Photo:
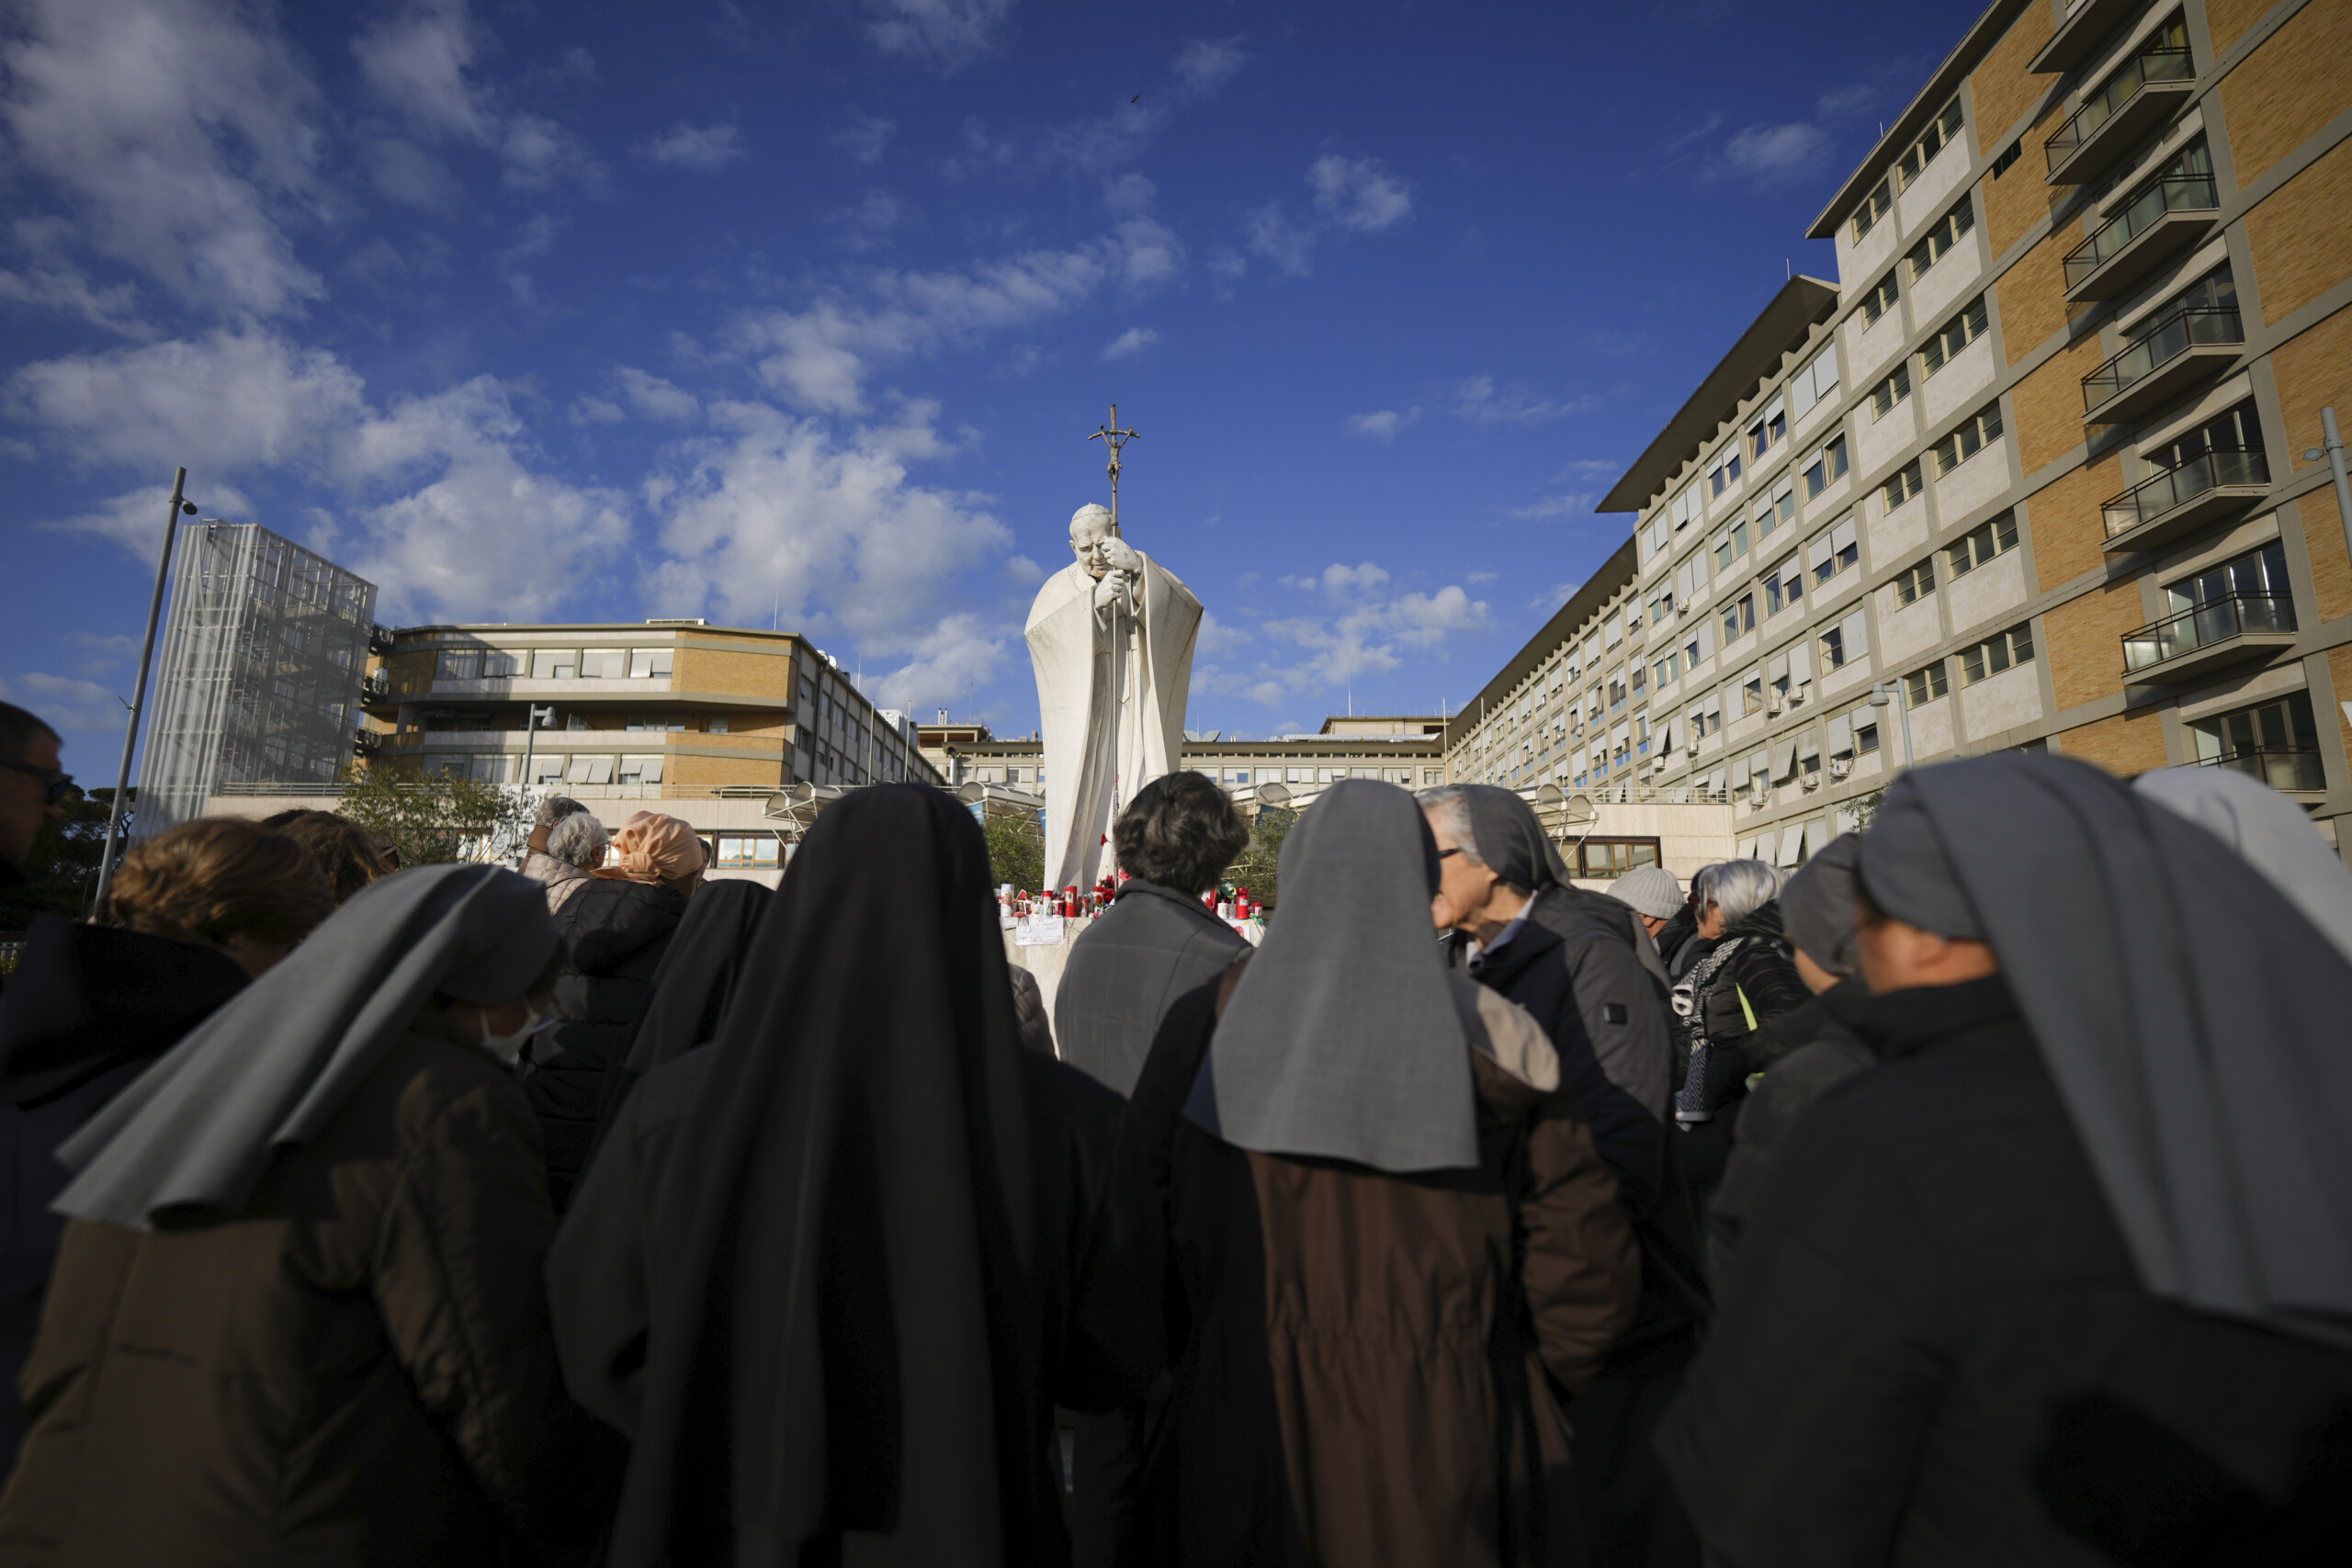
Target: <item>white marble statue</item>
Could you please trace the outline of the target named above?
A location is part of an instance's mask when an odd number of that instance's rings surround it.
[[[1033,604],[1025,628],[1039,692],[1045,770],[1046,886],[1091,886],[1111,863],[1106,840],[1112,819],[1144,784],[1179,767],[1189,678],[1203,605],[1177,577],[1120,539],[1108,509],[1090,503],[1073,514],[1069,533],[1076,560],[1046,581]]]

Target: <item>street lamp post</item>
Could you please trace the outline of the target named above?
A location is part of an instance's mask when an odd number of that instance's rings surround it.
[[[144,705],[152,659],[180,515],[198,512],[197,504],[185,501],[186,468],[177,468],[167,515],[166,530],[158,566],[126,733],[89,916],[95,920],[104,914],[110,887],[133,754]]]
[[[528,800],[527,792],[536,782],[533,772],[536,733],[542,723],[551,726],[554,716],[554,708],[551,705],[545,706],[526,706],[526,742],[522,778],[519,782],[518,795],[522,800]],[[526,848],[517,862],[518,867],[527,857],[527,834],[524,834]]]

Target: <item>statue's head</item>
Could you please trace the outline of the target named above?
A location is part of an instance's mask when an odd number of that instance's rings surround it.
[[[1111,559],[1107,543],[1119,537],[1109,509],[1091,502],[1073,513],[1069,526],[1069,539],[1075,557],[1096,581],[1102,579],[1110,569]]]

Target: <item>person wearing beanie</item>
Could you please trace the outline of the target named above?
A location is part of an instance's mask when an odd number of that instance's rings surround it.
[[[1613,881],[1606,890],[1607,895],[1634,909],[1643,927],[1653,939],[1686,907],[1686,896],[1680,884],[1671,873],[1657,865],[1640,866]]]

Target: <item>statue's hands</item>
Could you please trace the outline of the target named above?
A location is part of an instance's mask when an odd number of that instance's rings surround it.
[[[1107,536],[1102,542],[1102,549],[1111,572],[1125,573],[1132,580],[1139,579],[1143,569],[1143,558],[1117,536]]]

